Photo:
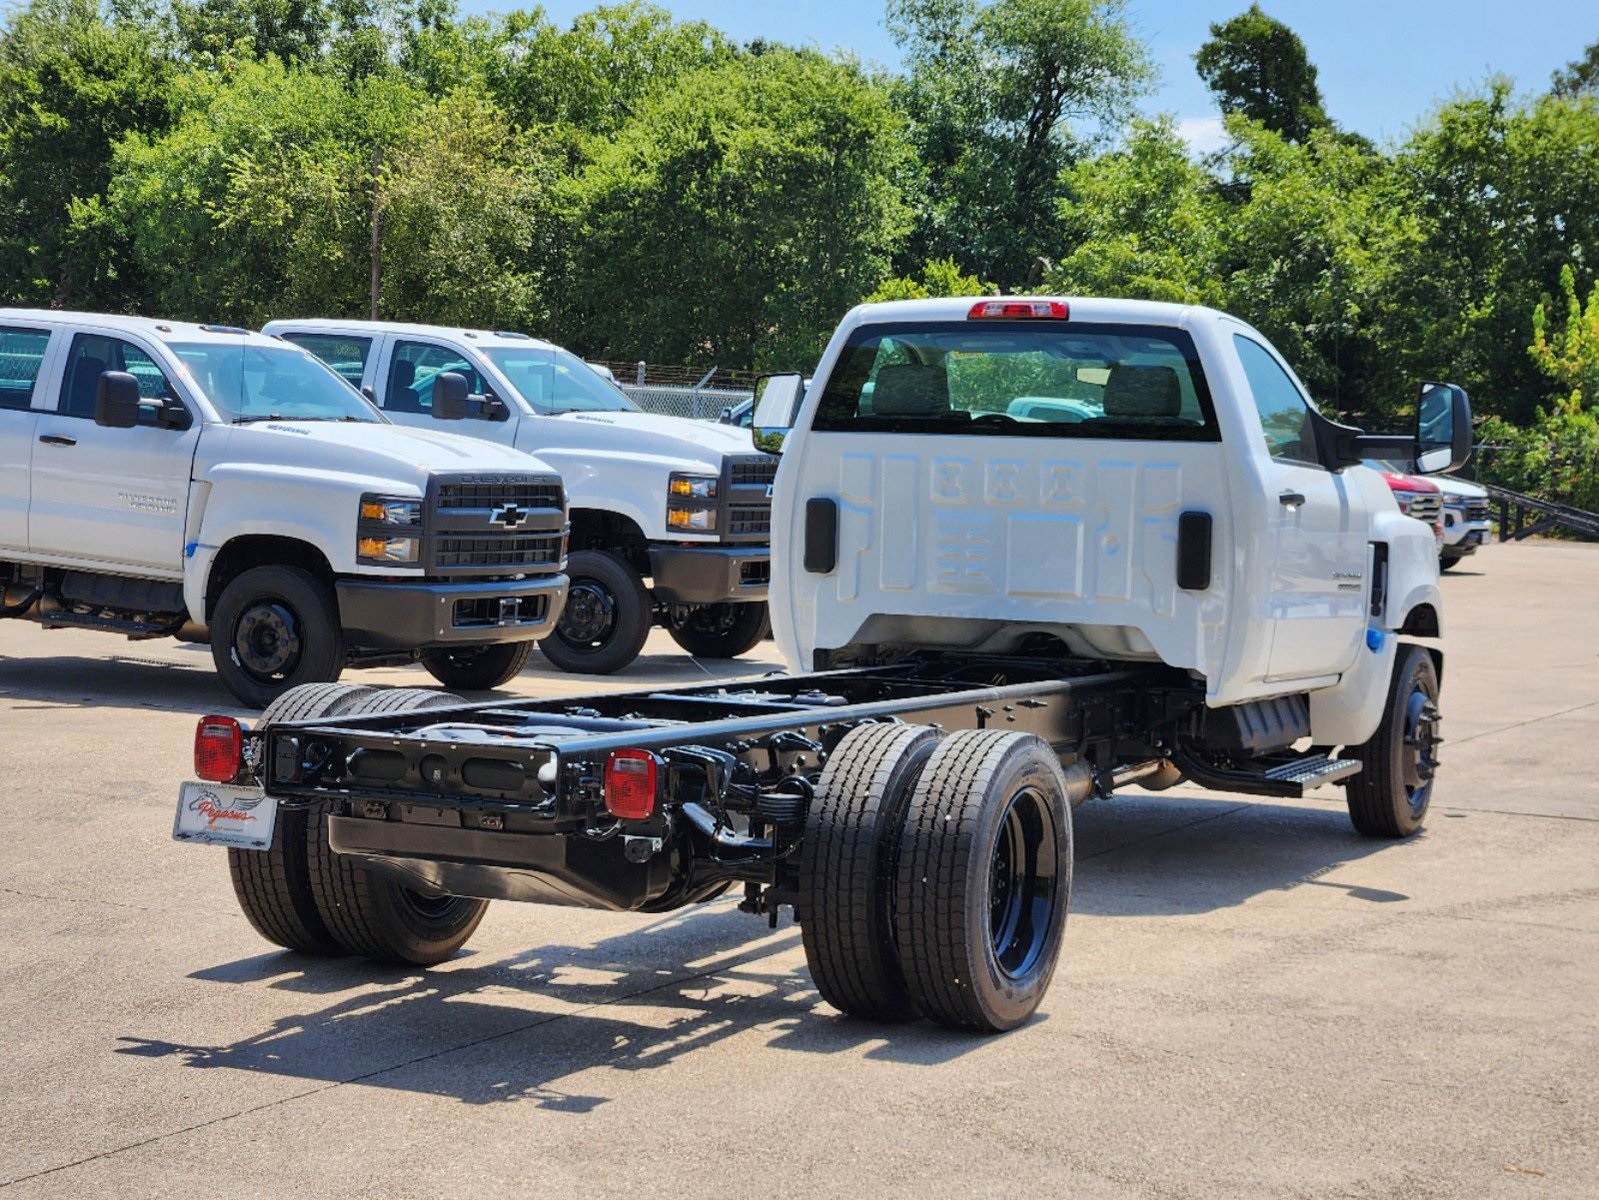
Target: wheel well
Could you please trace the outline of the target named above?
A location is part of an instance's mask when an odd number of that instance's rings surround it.
[[[256,567],[278,565],[300,567],[330,584],[334,577],[332,569],[322,552],[308,543],[291,538],[271,535],[246,535],[230,540],[220,549],[211,566],[205,594],[206,620],[210,620],[221,594],[234,579],[245,571]]]
[[[648,543],[641,528],[629,518],[623,515],[602,510],[572,509],[569,515],[570,525],[569,550],[604,550],[621,556],[642,575],[648,576],[651,570],[648,553]]]
[[[1398,632],[1403,635],[1422,637],[1440,637],[1440,625],[1437,611],[1431,604],[1423,603],[1410,610]]]

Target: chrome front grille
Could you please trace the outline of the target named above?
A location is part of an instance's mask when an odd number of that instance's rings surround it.
[[[1468,522],[1482,522],[1490,519],[1490,504],[1485,500],[1469,500],[1464,508],[1465,518]]]
[[[1398,496],[1401,509],[1406,515],[1433,525],[1439,520],[1442,510],[1442,501],[1440,496],[1436,494],[1412,493]]]

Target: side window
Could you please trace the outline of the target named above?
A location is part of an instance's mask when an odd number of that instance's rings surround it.
[[[98,379],[106,371],[122,371],[133,375],[139,383],[141,396],[147,399],[177,398],[177,394],[160,368],[145,351],[127,341],[103,335],[77,334],[73,340],[58,410],[61,415],[93,419]],[[141,424],[156,424],[154,409],[147,409],[141,416]]]
[[[418,342],[398,342],[390,362],[389,375],[384,395],[384,408],[391,412],[431,413],[433,384],[439,374],[447,372],[459,373],[465,377],[471,394],[481,394],[484,390],[484,382],[472,365],[458,352],[443,346]]]
[[[1268,452],[1275,459],[1310,465],[1320,465],[1311,424],[1309,404],[1292,379],[1269,352],[1255,341],[1241,335],[1234,335],[1235,344],[1259,415]]]
[[[0,409],[29,410],[50,336],[49,332],[17,328],[0,327]]]
[[[373,343],[372,337],[335,334],[311,333],[287,333],[282,335],[284,340],[298,346],[319,358],[356,388],[360,389]]]

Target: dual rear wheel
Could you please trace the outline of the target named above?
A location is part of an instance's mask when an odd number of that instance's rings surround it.
[[[996,731],[964,731],[943,739],[929,727],[880,724],[859,727],[844,737],[828,761],[809,812],[802,855],[800,916],[808,963],[823,999],[848,1014],[879,1021],[905,1021],[922,1014],[942,1025],[986,1033],[1012,1029],[1030,1018],[1048,988],[1063,940],[1072,882],[1072,825],[1058,756],[1039,737]]]
[[[264,938],[288,949],[320,957],[355,953],[384,963],[431,966],[454,955],[472,935],[485,913],[488,901],[415,890],[330,850],[325,808],[279,810],[272,846],[266,851],[229,849],[229,867],[236,895],[249,922]],[[457,696],[423,689],[385,689],[328,683],[296,687],[272,703],[263,714],[262,723],[405,711],[463,703]]]

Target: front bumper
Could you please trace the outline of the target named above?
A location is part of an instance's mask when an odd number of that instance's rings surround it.
[[[1475,552],[1481,546],[1491,541],[1492,525],[1487,519],[1469,519],[1462,510],[1446,508],[1444,512],[1444,543],[1443,550],[1453,556],[1464,556]]]
[[[379,579],[343,578],[335,583],[341,620],[349,646],[359,650],[413,650],[441,646],[511,642],[542,638],[552,632],[565,602],[568,580],[564,573],[518,580],[482,582],[396,581]]]
[[[652,545],[649,549],[654,596],[658,601],[670,604],[701,605],[725,602],[761,602],[767,599],[770,580],[770,551],[767,545]]]

